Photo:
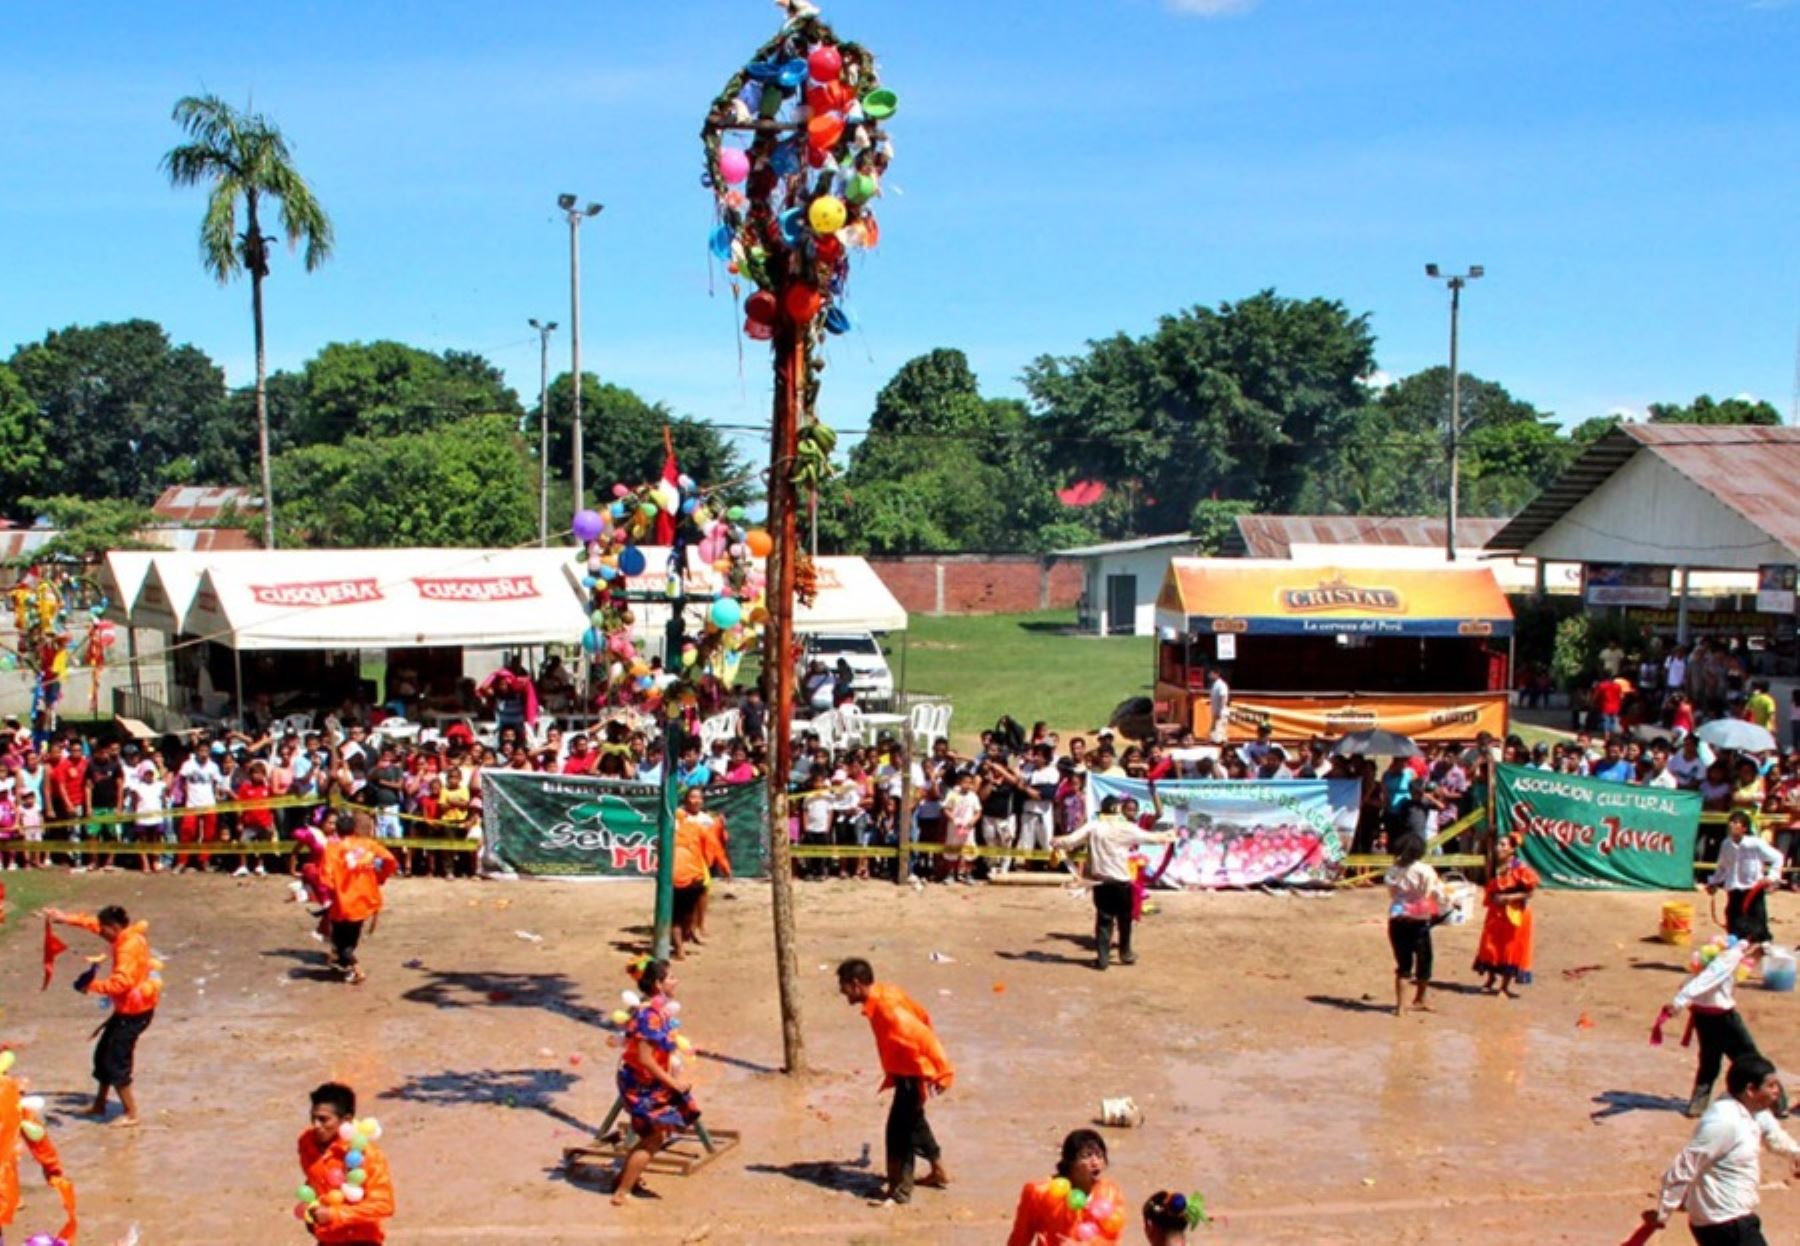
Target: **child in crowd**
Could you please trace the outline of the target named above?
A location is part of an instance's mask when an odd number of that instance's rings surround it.
[[[967,885],[972,883],[974,836],[982,816],[982,804],[978,791],[978,776],[972,768],[964,771],[957,779],[955,788],[944,797],[943,805],[946,822],[946,855],[949,871],[947,880]]]
[[[28,788],[19,791],[17,820],[21,839],[27,845],[42,844],[44,837],[44,819],[39,792]],[[24,865],[29,868],[43,865],[46,859],[34,852],[28,852],[22,856]]]
[[[10,871],[18,869],[25,854],[17,851],[14,846],[23,838],[18,823],[18,811],[10,791],[0,790],[0,867]]]

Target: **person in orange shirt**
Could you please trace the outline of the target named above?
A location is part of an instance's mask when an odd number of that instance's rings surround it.
[[[1028,1183],[1022,1189],[1007,1246],[1056,1246],[1069,1241],[1119,1242],[1128,1218],[1124,1192],[1102,1176],[1108,1165],[1107,1147],[1099,1134],[1091,1129],[1078,1129],[1065,1136],[1054,1176],[1048,1180]]]
[[[870,1021],[884,1075],[881,1089],[895,1089],[885,1131],[887,1179],[884,1195],[873,1201],[879,1204],[909,1203],[915,1183],[915,1156],[928,1160],[931,1171],[916,1184],[939,1189],[950,1184],[939,1146],[924,1112],[928,1096],[949,1090],[955,1073],[923,1007],[895,985],[876,983],[869,961],[853,957],[838,966],[839,989],[849,1003],[859,1006]]]
[[[322,881],[331,894],[330,912],[332,955],[337,967],[351,984],[360,984],[367,979],[356,954],[365,923],[376,916],[383,907],[382,885],[397,871],[397,861],[387,848],[373,838],[374,822],[368,813],[356,812],[350,833],[328,844],[321,871]]]
[[[11,1051],[0,1052],[0,1238],[14,1221],[21,1203],[20,1177],[18,1163],[22,1143],[39,1166],[48,1185],[56,1191],[64,1209],[65,1222],[58,1236],[67,1243],[75,1240],[77,1228],[75,1189],[65,1173],[57,1150],[44,1129],[41,1100],[23,1098],[21,1084],[9,1074],[14,1057]]]
[[[373,1121],[355,1122],[356,1098],[352,1087],[330,1081],[312,1091],[310,1125],[298,1139],[298,1157],[303,1176],[301,1215],[315,1241],[333,1246],[378,1246],[385,1241],[385,1222],[395,1214],[395,1200],[388,1161],[374,1143],[380,1131]]]
[[[724,821],[721,816],[705,809],[703,788],[695,786],[687,788],[675,818],[674,909],[673,958],[682,959],[684,942],[702,943],[707,888],[715,873],[730,877],[730,864],[725,850]]]
[[[96,917],[46,908],[41,915],[50,921],[94,933],[112,945],[112,971],[107,977],[96,981],[98,966],[92,966],[72,983],[77,992],[108,997],[113,1008],[99,1035],[94,1052],[93,1073],[99,1089],[87,1115],[105,1117],[109,1089],[116,1090],[125,1114],[116,1122],[123,1127],[135,1127],[139,1122],[133,1083],[137,1040],[152,1022],[162,987],[160,967],[153,959],[144,922],[133,923],[124,907],[113,905],[102,908]]]

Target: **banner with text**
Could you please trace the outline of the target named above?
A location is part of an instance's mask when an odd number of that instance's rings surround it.
[[[1699,793],[1634,786],[1504,764],[1498,768],[1499,823],[1522,839],[1524,860],[1540,874],[1546,886],[1574,889],[1632,889],[1689,891],[1693,888],[1695,845],[1702,805]]]
[[[1182,838],[1173,846],[1146,845],[1147,871],[1162,885],[1177,888],[1220,888],[1325,882],[1337,878],[1357,818],[1360,787],[1356,781],[1293,780],[1269,781],[1160,781],[1153,786],[1162,806],[1162,823],[1179,828]],[[1092,809],[1106,796],[1136,799],[1146,814],[1154,807],[1148,781],[1090,775],[1088,786]]]
[[[1249,693],[1232,695],[1228,713],[1228,739],[1234,743],[1256,740],[1259,727],[1269,725],[1276,740],[1335,739],[1351,732],[1380,728],[1421,740],[1472,740],[1483,730],[1500,739],[1506,734],[1508,721],[1508,693],[1348,695],[1330,697]],[[1211,735],[1211,709],[1206,697],[1198,696],[1193,703],[1194,732],[1203,738]]]
[[[500,871],[534,876],[654,878],[657,866],[657,818],[659,791],[656,787],[589,778],[511,771],[488,771],[483,774],[483,824],[487,864]],[[767,850],[765,789],[759,784],[714,786],[707,790],[706,808],[725,818],[728,852],[734,877],[760,877],[766,873]]]

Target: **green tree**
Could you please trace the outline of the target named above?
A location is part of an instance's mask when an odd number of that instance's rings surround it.
[[[298,380],[300,401],[290,436],[296,446],[340,442],[352,435],[381,437],[424,433],[440,425],[480,414],[503,413],[516,419],[523,413],[516,393],[506,386],[499,370],[478,354],[453,351],[438,355],[394,341],[329,344],[305,364]]]
[[[243,425],[231,419],[221,370],[197,347],[172,345],[162,326],[145,319],[51,331],[42,341],[19,347],[9,367],[36,407],[45,452],[29,490],[45,496],[117,497],[148,503],[169,483],[241,481],[252,450]]]
[[[688,416],[676,415],[664,403],[648,401],[628,388],[599,382],[592,373],[583,373],[582,414],[589,500],[609,500],[615,482],[632,486],[661,477],[665,456],[663,429],[668,427],[681,470],[704,488],[739,482],[728,494],[740,500],[755,490],[742,478],[747,471],[733,444],[711,425]],[[550,429],[550,467],[553,480],[568,477],[572,442],[572,390],[567,372],[553,379],[548,394]],[[568,517],[552,513],[552,527]],[[531,440],[535,452],[537,439],[533,420]]]
[[[154,522],[154,516],[147,507],[126,500],[59,495],[48,497],[26,497],[19,503],[29,514],[44,518],[57,535],[30,553],[29,561],[34,563],[57,559],[91,562],[101,559],[108,550],[158,548],[140,537],[140,533]]]
[[[22,512],[20,498],[25,491],[37,487],[49,460],[44,427],[38,406],[12,369],[0,363],[0,508],[9,519],[18,520],[29,517]]]
[[[166,153],[162,165],[174,186],[208,185],[208,200],[199,235],[203,266],[223,284],[245,270],[251,277],[256,370],[255,399],[266,547],[275,543],[275,506],[272,488],[270,431],[265,397],[266,365],[263,281],[269,274],[269,244],[274,238],[263,233],[263,214],[272,208],[278,211],[282,233],[292,249],[305,239],[304,266],[310,272],[327,260],[333,243],[332,223],[294,164],[286,139],[279,127],[259,113],[241,112],[212,95],[178,99],[171,115],[189,139]],[[238,231],[238,200],[244,203],[245,228]]]
[[[853,448],[842,487],[825,490],[821,499],[821,542],[829,547],[887,553],[971,550],[1043,550],[1052,542],[1069,543],[1071,528],[1051,489],[1041,431],[1028,408],[1018,400],[985,398],[963,352],[940,348],[905,362],[878,395],[866,437]]]
[[[534,539],[537,516],[535,471],[512,419],[503,415],[481,415],[439,426],[429,436],[351,437],[341,443],[306,446],[288,451],[277,460],[273,473],[284,497],[283,544],[328,547],[448,546],[508,547]]]
[[[1592,417],[1581,422],[1569,430],[1569,439],[1577,453],[1619,426],[1624,422],[1618,414]]]
[[[1718,402],[1703,393],[1687,404],[1656,403],[1649,406],[1649,418],[1652,423],[1779,426],[1783,422],[1779,411],[1768,402],[1744,397],[1734,397]]]
[[[1314,471],[1319,448],[1336,436],[1367,397],[1359,379],[1374,371],[1373,340],[1365,315],[1354,315],[1336,301],[1287,299],[1267,290],[1241,301],[1162,317],[1155,332],[1141,339],[1122,334],[1091,344],[1085,356],[1040,358],[1027,368],[1024,379],[1054,448],[1053,465],[1062,475],[1099,479],[1131,499],[1126,531],[1177,531],[1186,525],[1198,500],[1214,496],[1252,501],[1269,510],[1291,509]],[[1116,517],[1107,526],[1119,535]]]
[[[1236,519],[1242,515],[1254,513],[1253,504],[1240,500],[1206,498],[1195,504],[1188,529],[1195,537],[1198,550],[1206,556],[1216,555],[1236,530]]]

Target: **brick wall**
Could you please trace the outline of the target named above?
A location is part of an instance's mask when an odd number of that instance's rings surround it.
[[[1052,561],[1035,555],[917,555],[868,558],[870,565],[908,612],[931,614],[1019,613],[1046,609],[1072,609],[1083,589],[1083,565],[1077,562]]]

